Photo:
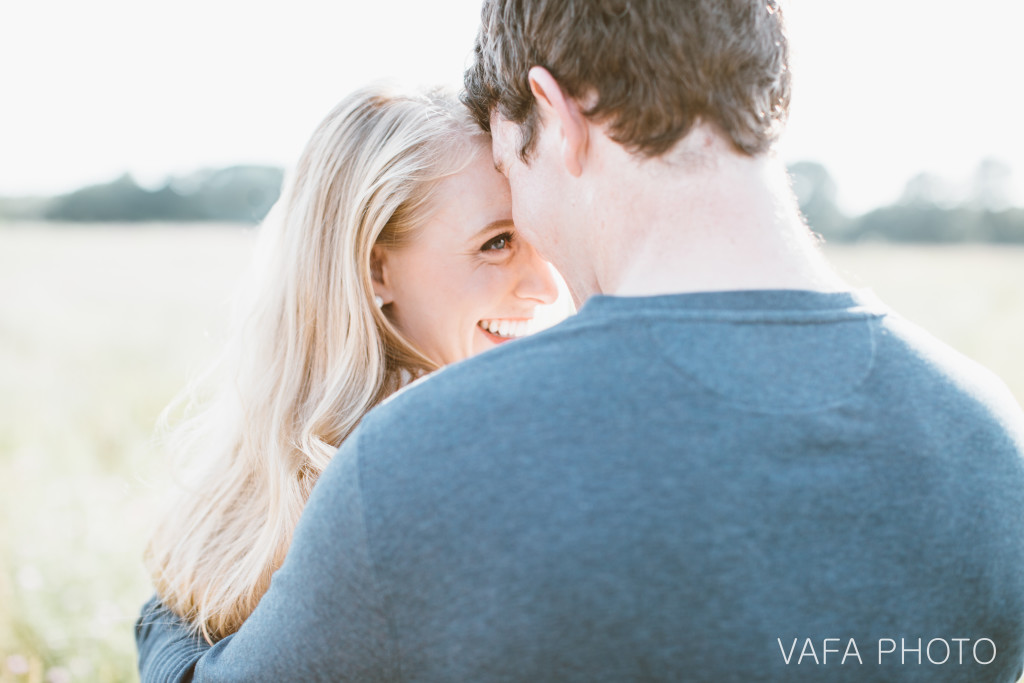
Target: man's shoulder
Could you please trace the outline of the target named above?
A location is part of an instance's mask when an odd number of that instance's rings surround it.
[[[574,366],[579,359],[603,354],[602,339],[593,336],[585,343],[580,343],[581,328],[588,327],[571,320],[526,338],[506,343],[473,357],[443,368],[414,382],[390,397],[371,413],[373,419],[386,421],[404,416],[410,411],[444,412],[452,401],[472,403],[479,395],[520,393],[528,391],[535,378],[563,374],[568,380],[574,373]]]
[[[890,366],[877,369],[891,376],[893,381],[908,381],[911,376],[932,384],[931,398],[935,400],[948,400],[953,396],[981,405],[1000,414],[1003,421],[1020,422],[1024,417],[1016,400],[1005,382],[990,369],[956,349],[915,323],[898,314],[889,314],[884,321],[884,339],[896,342],[901,349],[894,357],[897,361]]]
[[[570,319],[524,339],[513,341],[442,369],[406,387],[389,398],[365,417],[361,431],[366,439],[382,438],[389,442],[399,435],[411,434],[418,439],[430,439],[432,434],[448,441],[454,432],[470,432],[474,421],[504,419],[533,419],[579,391],[579,385],[587,383],[597,367],[611,363],[624,350],[624,336],[613,322]]]

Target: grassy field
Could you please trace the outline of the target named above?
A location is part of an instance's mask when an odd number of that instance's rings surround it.
[[[158,412],[212,353],[231,286],[250,256],[253,232],[235,227],[169,228],[142,225],[119,228],[0,228],[0,505],[0,681],[136,681],[132,621],[150,590],[139,558],[152,517],[159,471],[149,439]]]
[[[230,226],[159,226],[93,227],[0,225],[0,602],[0,682],[132,681],[136,678],[132,626],[138,607],[151,591],[139,560],[158,494],[161,469],[149,438],[158,412],[215,350],[231,289],[251,253],[253,232]],[[1024,400],[1024,249],[1005,247],[915,247],[872,245],[827,248],[831,260],[858,285],[871,286],[884,301],[1003,376],[1019,400]]]

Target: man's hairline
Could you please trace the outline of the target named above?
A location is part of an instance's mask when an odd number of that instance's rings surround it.
[[[508,169],[503,165],[503,160],[495,154],[494,136],[495,124],[496,120],[499,120],[512,123],[508,119],[504,119],[500,113],[499,108],[496,103],[489,111],[488,120],[488,125],[485,130],[490,136],[491,140],[492,160],[495,169],[507,179],[508,177]],[[524,163],[527,160],[523,159]]]

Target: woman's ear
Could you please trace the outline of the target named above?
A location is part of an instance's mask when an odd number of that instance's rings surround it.
[[[546,68],[534,65],[530,70],[528,76],[531,90],[543,114],[559,124],[561,134],[561,148],[564,165],[571,175],[579,177],[586,159],[588,140],[588,123],[579,105],[574,99],[567,97],[556,80]]]
[[[394,300],[390,287],[388,256],[389,253],[387,249],[379,245],[374,245],[371,251],[370,267],[372,283],[375,297],[379,297],[379,307],[390,303]]]

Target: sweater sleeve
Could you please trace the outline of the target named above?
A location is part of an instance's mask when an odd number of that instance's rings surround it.
[[[185,683],[191,681],[195,664],[210,647],[205,641],[193,634],[187,623],[167,608],[154,596],[143,607],[135,627],[139,671],[141,683]]]
[[[345,443],[319,479],[297,527],[288,556],[259,605],[238,632],[207,649],[184,637],[180,627],[163,620],[154,620],[139,639],[140,670],[182,674],[179,678],[144,677],[142,681],[188,680],[188,666],[195,664],[192,680],[197,682],[228,681],[380,681],[397,679],[397,658],[386,612],[386,603],[378,587],[365,529],[360,481],[357,430]]]

